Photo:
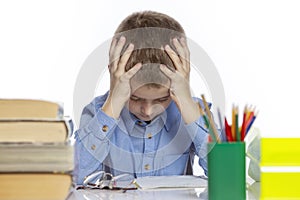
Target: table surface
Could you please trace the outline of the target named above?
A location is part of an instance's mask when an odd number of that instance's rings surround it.
[[[140,190],[129,190],[124,193],[118,190],[96,190],[98,189],[90,190],[78,190],[72,189],[67,199],[68,200],[99,200],[103,199],[120,200],[118,199],[127,200],[137,199],[154,200],[152,199],[159,200],[171,199],[174,200],[188,199],[207,200],[208,198],[208,193],[207,188],[173,188],[171,189],[162,189]],[[247,199],[255,200],[259,198],[259,183],[255,183],[248,187],[247,194]]]

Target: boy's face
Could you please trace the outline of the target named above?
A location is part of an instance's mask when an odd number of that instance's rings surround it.
[[[169,87],[162,86],[160,87],[159,88],[147,85],[144,85],[134,90],[130,97],[128,107],[130,112],[135,115],[135,116],[141,120],[145,121],[149,121],[153,119],[160,114],[167,108],[171,101],[171,99],[169,91]]]

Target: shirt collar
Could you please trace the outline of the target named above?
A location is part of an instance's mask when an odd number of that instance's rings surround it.
[[[121,129],[126,130],[127,130],[128,133],[132,133],[135,125],[142,126],[147,126],[148,124],[145,122],[139,119],[131,113],[130,112],[125,106],[122,110],[121,115],[122,116],[119,125]],[[166,110],[155,118],[149,125],[150,125],[154,123],[160,127],[156,127],[161,130],[164,126],[167,130],[168,132],[170,125],[169,123],[168,125],[168,119],[167,121],[168,113],[168,109],[166,109]]]

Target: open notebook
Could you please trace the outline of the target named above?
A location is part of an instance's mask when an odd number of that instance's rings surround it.
[[[152,176],[149,176],[145,177],[137,177],[136,182],[140,188],[141,189],[146,189],[165,188],[200,188],[207,187],[207,178],[202,176]]]

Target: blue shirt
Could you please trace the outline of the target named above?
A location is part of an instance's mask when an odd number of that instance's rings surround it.
[[[101,109],[109,93],[104,95],[97,97],[83,109],[79,128],[75,133],[75,162],[74,177],[77,184],[82,184],[84,177],[98,170],[104,170],[115,175],[123,173],[132,173],[135,177],[146,176],[173,175],[182,175],[187,173],[188,166],[192,164],[194,155],[199,156],[199,164],[207,175],[207,151],[208,131],[201,116],[196,121],[186,125],[174,101],[171,102],[165,111],[154,119],[149,124],[140,120],[130,113],[128,109],[124,107],[118,120],[106,115]],[[203,108],[202,100],[194,98],[194,100],[199,102]]]

